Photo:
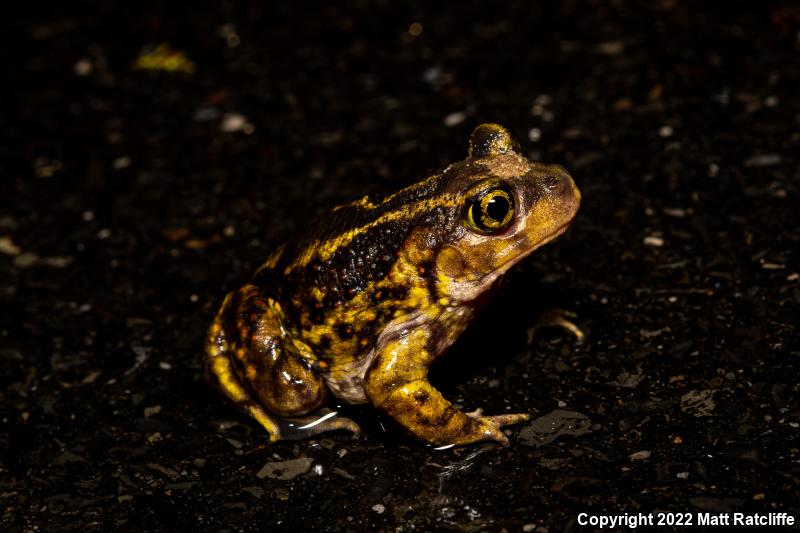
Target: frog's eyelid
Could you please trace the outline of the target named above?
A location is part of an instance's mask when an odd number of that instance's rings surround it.
[[[469,207],[475,200],[483,197],[493,190],[508,184],[504,181],[496,178],[488,178],[473,184],[462,192],[462,202]]]

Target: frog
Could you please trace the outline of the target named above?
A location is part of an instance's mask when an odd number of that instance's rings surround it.
[[[428,369],[459,337],[507,272],[515,265],[566,231],[579,210],[581,194],[565,167],[529,161],[508,129],[494,123],[477,125],[469,138],[466,158],[404,188],[382,197],[367,196],[333,209],[310,222],[271,253],[243,287],[228,293],[208,330],[202,367],[207,381],[266,430],[271,442],[307,438],[329,431],[346,430],[358,435],[361,426],[325,406],[332,397],[341,403],[372,405],[418,440],[443,448],[486,441],[509,445],[503,428],[529,420],[529,413],[487,415],[480,409],[465,413],[445,398],[428,380]]]

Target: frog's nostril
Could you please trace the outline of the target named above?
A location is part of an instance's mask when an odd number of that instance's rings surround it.
[[[561,180],[560,176],[552,175],[548,175],[543,178],[542,183],[545,188],[549,190],[553,190],[557,186]]]

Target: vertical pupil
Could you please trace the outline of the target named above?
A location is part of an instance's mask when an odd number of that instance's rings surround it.
[[[508,200],[504,196],[496,195],[490,200],[486,206],[486,213],[488,217],[495,221],[500,222],[504,219],[508,212],[510,207]]]

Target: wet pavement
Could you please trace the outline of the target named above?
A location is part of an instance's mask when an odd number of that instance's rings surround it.
[[[496,8],[471,3],[457,8],[360,2],[332,8],[297,2],[272,7],[258,3],[201,2],[190,9],[158,2],[91,8],[68,3],[51,11],[23,6],[2,22],[4,101],[0,109],[0,499],[3,530],[139,530],[518,531],[582,530],[577,515],[671,512],[789,512],[800,520],[800,208],[800,9],[792,2],[681,3],[663,2],[507,2]],[[568,233],[513,270],[489,308],[432,372],[433,382],[461,408],[533,413],[533,422],[510,428],[510,447],[487,444],[438,451],[410,439],[372,408],[342,408],[365,428],[359,438],[338,432],[308,441],[269,444],[262,429],[224,404],[201,379],[200,360],[203,334],[226,291],[240,286],[273,248],[321,210],[372,193],[389,193],[463,156],[473,126],[490,120],[509,127],[532,159],[564,164],[583,191],[582,211]],[[587,336],[583,343],[559,329],[536,329],[536,316],[552,307],[570,310]]]

